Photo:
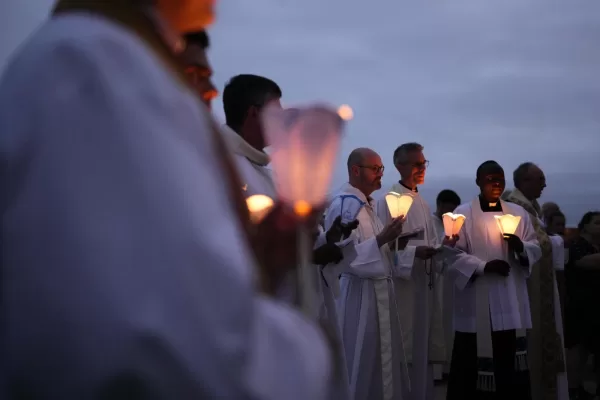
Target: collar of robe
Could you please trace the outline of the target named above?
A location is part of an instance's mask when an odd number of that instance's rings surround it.
[[[480,202],[481,210],[484,212],[501,212],[503,211],[500,199],[497,202],[493,203],[486,201],[480,194],[478,197]]]
[[[401,181],[398,181],[398,183],[408,190],[412,192],[418,192],[418,187],[412,188],[406,185]]]
[[[245,157],[253,163],[262,166],[268,165],[270,161],[269,155],[262,151],[258,150],[252,146],[240,136],[240,135],[227,125],[223,125],[222,130],[226,141],[229,146],[231,151],[244,157]]]
[[[340,192],[341,193],[353,194],[357,197],[362,201],[370,205],[371,206],[373,202],[373,198],[369,196],[367,196],[361,191],[357,188],[352,185],[351,183],[347,182],[341,187]]]

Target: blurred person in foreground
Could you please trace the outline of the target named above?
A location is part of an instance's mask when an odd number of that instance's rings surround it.
[[[454,296],[454,271],[449,268],[445,260],[443,269],[436,283],[441,305],[446,356],[446,361],[443,366],[443,372],[448,374],[451,359],[454,336],[453,310]],[[433,219],[439,240],[442,241],[445,237],[445,233],[442,216],[446,213],[453,212],[461,203],[461,199],[455,191],[448,189],[440,191],[436,199],[436,210],[433,215]]]
[[[505,187],[504,169],[495,161],[490,160],[481,164],[476,171],[476,183],[480,189],[480,194],[470,202],[461,205],[454,212],[466,216],[456,247],[461,250],[449,267],[455,271],[454,312],[455,333],[447,393],[447,400],[480,399],[502,399],[525,400],[530,398],[530,389],[524,362],[526,329],[532,328],[526,281],[534,264],[542,255],[528,212],[520,206],[503,201],[500,197]],[[504,214],[510,214],[521,218],[513,234],[503,235],[495,219]]]
[[[399,305],[399,313],[407,362],[409,366],[411,383],[411,400],[426,400],[433,399],[434,373],[433,365],[442,363],[446,361],[440,300],[437,295],[435,274],[441,272],[442,264],[442,257],[436,257],[438,247],[444,238],[439,238],[430,208],[419,192],[419,186],[424,184],[428,162],[425,158],[422,145],[413,142],[403,144],[397,147],[393,154],[394,165],[400,176],[398,181],[388,191],[410,195],[413,199],[412,205],[408,211],[403,227],[407,232],[420,231],[419,236],[410,239],[406,248],[397,254],[397,263],[394,267],[394,284],[396,300]],[[385,224],[392,220],[386,199],[382,197],[377,204],[378,218]]]
[[[521,206],[528,212],[542,252],[541,258],[534,264],[528,282],[528,289],[531,311],[532,329],[528,332],[527,355],[533,400],[568,400],[569,396],[566,372],[562,316],[560,306],[560,301],[555,271],[564,268],[564,242],[562,237],[548,235],[544,226],[542,212],[538,202],[546,185],[546,179],[542,170],[535,163],[527,162],[518,166],[513,173],[514,189],[506,200]]]
[[[185,73],[193,87],[197,92],[204,104],[211,110],[212,105],[212,100],[218,96],[218,92],[212,81],[213,69],[208,59],[207,52],[210,45],[209,37],[205,30],[195,32],[186,33],[184,37],[185,43],[185,49],[182,55],[185,69]]]
[[[566,266],[565,271],[567,293],[566,316],[566,343],[569,353],[571,368],[569,377],[572,397],[579,399],[587,399],[593,397],[583,389],[583,376],[590,352],[594,357],[596,376],[596,396],[600,396],[600,314],[597,309],[600,302],[600,212],[587,212],[582,218],[578,226],[579,235],[571,244],[569,248],[569,260]]]
[[[340,295],[336,302],[349,379],[351,398],[355,400],[409,400],[409,384],[403,348],[402,335],[393,285],[393,252],[391,248],[402,231],[402,217],[397,218],[384,225],[376,215],[376,203],[370,195],[380,188],[384,168],[380,156],[371,149],[357,148],[350,153],[347,163],[349,181],[334,195],[325,217],[326,230],[349,209],[343,205],[354,202],[359,224],[351,236],[357,256],[346,267],[340,280]],[[400,239],[398,245],[401,249],[406,245],[407,239]]]
[[[58,2],[51,18],[33,34],[9,63],[0,84],[0,190],[3,217],[0,233],[2,248],[0,313],[2,317],[1,398],[72,399],[324,399],[330,374],[331,355],[321,331],[296,311],[268,296],[288,270],[280,266],[289,265],[299,221],[279,204],[261,225],[251,227],[235,169],[220,134],[189,83],[181,63],[181,33],[201,30],[214,19],[212,0],[102,1],[71,0]],[[313,229],[322,210],[317,210],[306,223]]]

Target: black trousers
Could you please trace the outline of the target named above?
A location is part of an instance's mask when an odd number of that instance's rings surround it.
[[[447,400],[481,400],[485,399],[504,400],[518,400],[530,398],[529,381],[525,385],[516,372],[515,362],[517,342],[515,330],[492,332],[493,359],[494,365],[494,374],[496,389],[495,393],[477,391],[478,365],[476,333],[455,332],[455,336],[447,392]]]

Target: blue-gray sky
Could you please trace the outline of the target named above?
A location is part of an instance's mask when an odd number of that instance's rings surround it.
[[[548,186],[541,200],[555,200],[566,210],[570,223],[575,223],[586,210],[600,208],[600,2],[593,0],[560,1],[556,0],[460,0],[449,2],[411,1],[307,0],[221,0],[217,24],[210,30],[212,42],[210,56],[216,72],[215,81],[221,90],[228,77],[241,73],[254,73],[271,77],[282,86],[285,105],[322,100],[338,105],[346,102],[354,108],[355,117],[348,127],[336,169],[333,188],[345,181],[345,158],[354,147],[369,146],[380,153],[387,167],[384,187],[397,179],[391,160],[394,148],[403,142],[417,141],[425,145],[425,155],[431,162],[423,192],[430,201],[443,188],[455,188],[466,200],[476,193],[474,171],[483,160],[494,159],[504,165],[508,176],[521,161],[537,162],[548,175]],[[4,0],[0,6],[0,69],[8,55],[44,17],[52,0]],[[222,117],[221,104],[218,99],[215,106],[217,116]]]

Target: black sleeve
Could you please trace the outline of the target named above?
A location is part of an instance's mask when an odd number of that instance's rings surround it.
[[[569,248],[569,259],[568,266],[572,268],[575,267],[576,262],[588,255],[594,253],[594,248],[585,240],[580,238],[575,240]]]

